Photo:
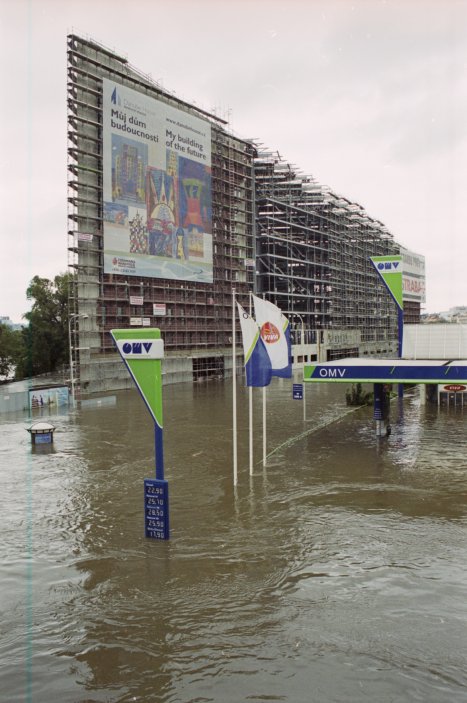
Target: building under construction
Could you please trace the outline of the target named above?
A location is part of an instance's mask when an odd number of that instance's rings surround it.
[[[222,376],[231,364],[232,316],[232,287],[236,290],[239,301],[246,303],[254,284],[253,145],[234,136],[227,130],[225,121],[177,98],[129,65],[128,60],[92,41],[71,34],[68,38],[68,78],[69,264],[73,277],[70,311],[70,348],[73,382],[82,394],[127,386],[129,379],[113,346],[109,330],[134,326],[156,326],[162,329],[167,359],[164,367],[167,381],[199,379],[212,375]],[[184,115],[177,120],[207,125],[210,133],[210,165],[207,183],[210,190],[209,239],[205,238],[211,248],[210,270],[205,280],[193,280],[194,274],[182,267],[203,243],[196,229],[200,221],[200,206],[193,212],[193,193],[200,190],[198,174],[184,178],[185,190],[191,189],[190,198],[181,193],[192,205],[191,220],[173,245],[177,252],[157,251],[160,240],[174,240],[176,235],[167,183],[177,181],[156,168],[151,171],[156,197],[160,231],[151,230],[144,208],[153,206],[147,193],[145,202],[143,173],[133,140],[114,139],[111,149],[120,148],[119,161],[112,165],[112,183],[120,194],[126,189],[127,202],[141,201],[142,208],[109,203],[105,198],[105,135],[103,93],[105,81],[138,93],[157,108],[166,110],[169,117]],[[169,279],[156,270],[154,275],[139,275],[136,270],[105,271],[105,228],[107,223],[111,236],[126,216],[131,225],[121,235],[130,237],[130,252],[147,251],[139,258],[151,258],[171,266]],[[115,124],[121,111],[115,94],[115,118],[111,115]],[[126,264],[132,256],[112,257]],[[176,254],[171,262],[168,254]]]
[[[400,247],[382,223],[369,216],[361,206],[333,192],[282,159],[277,152],[267,151],[259,146],[254,160],[257,213],[257,291],[280,307],[291,323],[294,344],[316,345],[311,357],[303,360],[328,359],[365,354],[388,354],[397,352],[397,314],[394,303],[375,273],[369,257],[400,254]],[[300,356],[307,356],[306,349],[300,349]]]
[[[73,280],[70,303],[70,348],[72,385],[83,394],[127,387],[131,381],[114,348],[109,331],[115,328],[157,326],[163,333],[166,355],[164,366],[166,382],[200,379],[231,374],[233,289],[240,303],[247,305],[249,292],[255,292],[278,305],[291,322],[295,345],[295,360],[330,359],[346,355],[394,353],[397,347],[396,314],[393,303],[369,261],[369,256],[399,253],[400,248],[381,222],[369,217],[360,206],[332,192],[257,143],[234,136],[224,120],[176,97],[99,43],[73,35],[67,36],[68,74],[69,265]],[[241,350],[240,332],[237,326],[237,342]]]

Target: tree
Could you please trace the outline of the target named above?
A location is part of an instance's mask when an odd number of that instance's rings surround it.
[[[0,323],[0,377],[10,378],[22,355],[23,349],[23,337],[21,331],[12,329],[6,324]]]
[[[27,298],[34,301],[31,310],[23,316],[30,323],[23,331],[24,350],[17,367],[16,378],[23,378],[54,371],[61,365],[68,363],[68,298],[70,282],[70,274],[58,274],[53,280],[36,276],[31,281],[26,293]]]

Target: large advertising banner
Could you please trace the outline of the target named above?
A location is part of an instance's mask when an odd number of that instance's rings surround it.
[[[412,301],[421,303],[425,303],[426,288],[425,283],[425,257],[405,249],[401,249],[402,260],[403,264],[403,297],[404,301]]]
[[[212,248],[211,154],[211,128],[208,122],[107,79],[103,79],[103,184],[104,206],[104,272],[134,276],[186,280],[209,283],[213,281]]]

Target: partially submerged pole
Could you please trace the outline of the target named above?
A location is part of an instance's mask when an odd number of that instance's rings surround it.
[[[374,417],[376,425],[376,437],[383,437],[390,434],[389,415],[389,396],[385,385],[381,383],[374,383]]]
[[[235,295],[236,291],[232,288],[232,402],[233,406],[232,410],[233,420],[232,424],[233,432],[233,485],[236,486],[238,482],[238,470],[237,465],[238,461],[237,456],[237,409],[236,386],[236,315],[235,304],[236,300]]]

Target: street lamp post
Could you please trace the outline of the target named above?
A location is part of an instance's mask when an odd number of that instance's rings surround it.
[[[80,319],[87,319],[89,315],[78,313],[71,313],[68,317],[68,326],[69,348],[70,377],[71,390],[72,406],[75,407],[75,376],[73,355],[72,351],[72,347],[71,322],[72,318]]]
[[[69,354],[70,374],[71,390],[72,406],[74,407],[75,402],[74,379],[74,364],[72,352],[71,328],[71,314],[68,317],[68,326],[69,348]]]

